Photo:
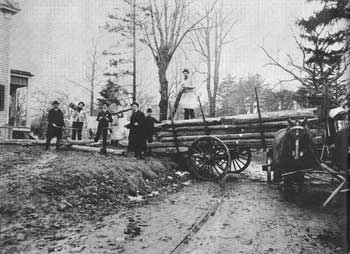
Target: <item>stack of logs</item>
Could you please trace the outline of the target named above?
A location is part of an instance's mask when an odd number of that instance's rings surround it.
[[[156,134],[156,141],[150,145],[152,151],[170,153],[178,151],[176,147],[182,152],[187,151],[189,146],[198,138],[207,135],[214,136],[222,140],[228,147],[238,145],[242,147],[257,148],[262,148],[262,129],[266,147],[271,147],[275,133],[279,130],[288,127],[288,119],[296,120],[297,119],[301,120],[307,117],[310,130],[311,128],[311,133],[315,136],[319,134],[319,121],[314,112],[317,108],[310,108],[294,111],[288,110],[276,112],[267,112],[261,114],[261,123],[258,114],[251,114],[230,116],[217,118],[210,118],[206,119],[206,127],[202,119],[180,120],[172,122],[170,121],[165,121],[158,126],[158,131]]]

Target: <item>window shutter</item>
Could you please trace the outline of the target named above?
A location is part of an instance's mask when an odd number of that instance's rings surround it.
[[[4,85],[0,85],[0,111],[4,111],[5,107],[5,87]]]

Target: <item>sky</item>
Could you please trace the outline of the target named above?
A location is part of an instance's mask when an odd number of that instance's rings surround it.
[[[107,33],[101,28],[108,19],[107,15],[120,5],[120,1],[116,0],[17,0],[22,10],[13,17],[11,40],[11,68],[33,72],[34,76],[31,81],[30,94],[33,95],[39,91],[50,91],[61,90],[69,93],[72,99],[78,101],[89,98],[80,89],[72,84],[68,79],[83,84],[87,83],[85,76],[88,53],[91,49],[93,37],[97,40],[100,51],[112,45],[114,37]],[[232,36],[238,39],[224,48],[220,73],[220,80],[228,74],[238,77],[245,77],[249,74],[259,73],[267,83],[275,84],[280,80],[290,77],[278,69],[266,65],[268,60],[258,45],[264,46],[269,52],[283,63],[286,63],[286,53],[291,54],[295,59],[299,59],[300,55],[296,47],[291,31],[299,32],[294,22],[299,18],[310,16],[318,6],[314,3],[310,3],[302,0],[223,0],[224,10],[232,14],[233,18],[238,22],[232,31]],[[147,49],[142,50],[139,44],[140,51],[137,57],[137,73],[139,89],[153,95],[158,95],[158,84],[157,69],[150,53]],[[174,69],[180,71],[184,68],[190,68],[194,65],[199,65],[200,61],[192,57],[188,58],[179,56],[177,62],[172,64]],[[107,65],[108,59],[101,58],[99,65],[100,75]],[[188,46],[184,45],[181,50],[187,52],[192,52]],[[296,83],[288,85],[288,89],[295,89]],[[199,4],[208,2],[206,0],[197,0]]]

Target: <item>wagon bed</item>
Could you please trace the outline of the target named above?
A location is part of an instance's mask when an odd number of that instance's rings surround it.
[[[251,160],[251,150],[263,148],[267,150],[271,149],[275,132],[288,126],[288,119],[302,119],[307,118],[312,132],[316,137],[319,133],[319,120],[315,114],[316,108],[309,108],[294,111],[290,110],[275,112],[269,112],[258,114],[250,114],[211,118],[193,119],[189,120],[169,121],[165,121],[159,126],[156,135],[156,141],[151,146],[153,152],[183,153],[186,157],[192,170],[199,178],[207,180],[213,180],[221,177],[228,172],[235,173],[241,172],[248,167]]]

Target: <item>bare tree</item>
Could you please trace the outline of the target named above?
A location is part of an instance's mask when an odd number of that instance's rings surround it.
[[[346,78],[344,78],[344,74],[348,69],[349,63],[344,55],[342,62],[338,64],[332,64],[328,56],[321,52],[327,52],[327,49],[332,47],[331,42],[324,38],[324,31],[326,26],[322,26],[320,29],[310,32],[308,36],[313,38],[313,44],[310,46],[304,46],[307,44],[301,39],[300,41],[293,33],[293,36],[297,46],[301,53],[302,57],[301,63],[299,64],[294,60],[290,54],[286,54],[289,62],[285,65],[282,64],[267,51],[264,47],[260,46],[263,51],[270,61],[267,65],[275,66],[281,69],[290,75],[292,79],[282,80],[279,83],[298,81],[309,94],[316,95],[326,94],[331,92],[331,97],[336,100],[339,95],[345,93],[344,89],[346,88]],[[302,35],[302,38],[307,36]]]
[[[219,73],[223,46],[234,41],[234,39],[230,38],[230,34],[237,21],[230,20],[230,15],[223,16],[222,4],[220,8],[212,12],[207,6],[205,10],[205,18],[199,24],[197,30],[192,33],[194,35],[189,38],[196,53],[198,53],[202,58],[206,66],[206,87],[209,103],[209,112],[210,116],[215,116],[216,104],[216,100],[219,84]]]
[[[94,37],[92,40],[91,48],[88,54],[87,60],[85,77],[87,81],[87,84],[82,84],[73,80],[67,78],[67,81],[71,82],[73,84],[81,89],[84,93],[90,97],[90,115],[92,115],[94,111],[95,101],[95,91],[96,87],[99,83],[98,80],[98,72],[102,73],[102,71],[98,69],[98,62],[100,54],[98,47],[97,41]]]
[[[181,67],[178,60],[178,55],[173,58],[173,64],[174,62],[173,68],[168,69],[169,75],[169,80],[172,80],[169,82],[168,93],[168,98],[176,100],[175,99],[180,89],[180,85],[182,77],[180,72],[182,65]]]
[[[149,0],[149,6],[144,10],[149,19],[149,22],[143,22],[142,29],[144,37],[141,41],[147,45],[151,51],[157,66],[160,85],[160,100],[159,104],[160,112],[160,119],[164,121],[167,117],[169,93],[168,92],[168,88],[167,69],[176,51],[186,35],[195,29],[199,23],[203,21],[208,14],[207,14],[191,22],[190,4],[185,0],[165,0],[161,1],[153,0]],[[209,13],[214,9],[215,1],[208,12]]]
[[[153,103],[155,100],[155,96],[151,95],[146,93],[140,89],[138,93],[137,94],[137,98],[136,98],[140,106],[140,109],[144,111],[148,108],[146,107],[151,107]]]
[[[86,73],[86,77],[90,84],[90,115],[92,115],[94,111],[94,92],[96,80],[97,61],[98,55],[97,44],[96,40],[93,40],[93,46],[88,58],[89,72]]]

